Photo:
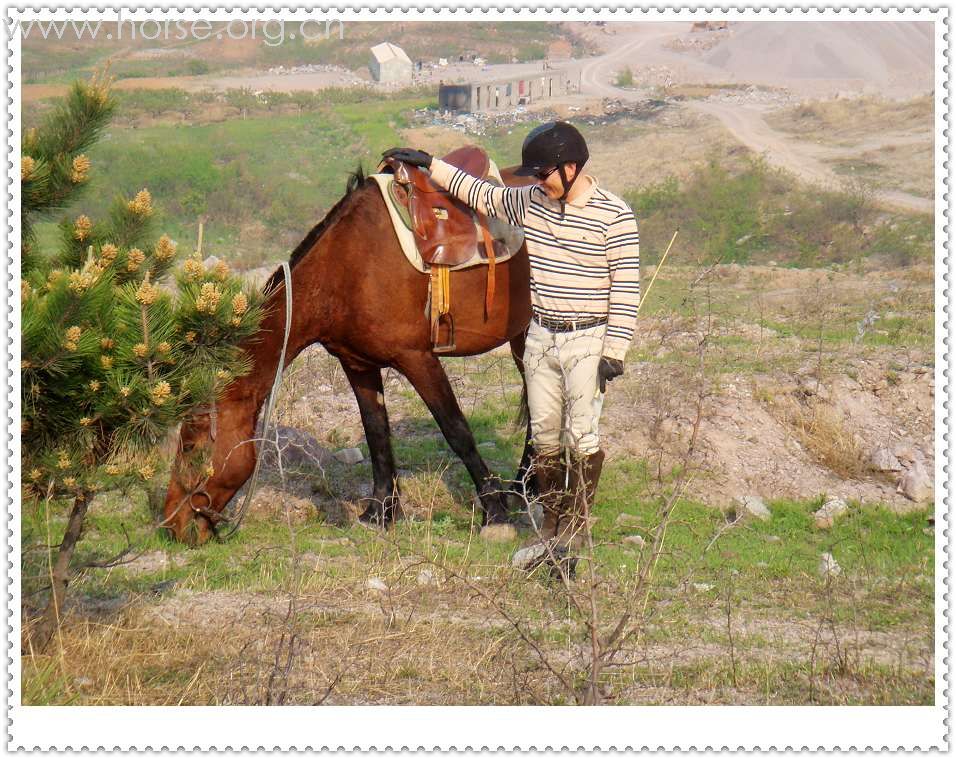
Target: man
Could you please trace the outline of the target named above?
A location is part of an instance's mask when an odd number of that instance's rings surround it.
[[[589,154],[585,140],[573,124],[553,121],[533,129],[523,143],[520,175],[535,177],[536,185],[506,189],[478,179],[423,152],[407,148],[393,149],[383,155],[430,170],[432,179],[473,208],[491,218],[501,218],[524,229],[531,269],[531,295],[533,314],[524,354],[536,476],[545,516],[538,537],[546,551],[538,552],[533,561],[567,557],[568,574],[573,574],[576,559],[572,555],[580,549],[605,455],[599,446],[598,425],[607,383],[624,372],[624,357],[633,335],[640,298],[638,228],[632,211],[623,200],[600,187],[594,177],[583,173]]]

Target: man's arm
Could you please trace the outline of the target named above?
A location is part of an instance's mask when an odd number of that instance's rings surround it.
[[[522,226],[525,214],[531,202],[531,193],[535,190],[535,185],[513,188],[501,187],[474,177],[439,159],[433,158],[430,166],[432,179],[469,206],[490,218],[501,218],[516,226]]]
[[[640,276],[639,235],[635,217],[631,209],[623,209],[608,229],[606,250],[610,271],[611,285],[610,289],[608,326],[604,346],[604,357],[623,361],[634,333],[640,296]]]

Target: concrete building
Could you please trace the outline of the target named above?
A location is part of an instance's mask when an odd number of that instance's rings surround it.
[[[559,96],[580,91],[580,71],[573,71],[545,69],[538,73],[507,79],[470,83],[448,84],[442,83],[439,88],[439,109],[460,112],[475,112],[499,110],[535,103]]]
[[[373,79],[378,82],[387,83],[402,83],[411,82],[413,65],[406,53],[399,47],[388,42],[384,42],[371,48],[371,55],[369,66]]]

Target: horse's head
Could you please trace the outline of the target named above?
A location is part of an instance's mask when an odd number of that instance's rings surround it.
[[[218,408],[202,409],[183,423],[170,477],[163,514],[162,526],[178,541],[192,545],[201,545],[212,537],[217,526],[226,520],[222,510],[249,475],[245,465],[249,456],[243,449],[254,454],[252,443],[236,446],[235,407]]]
[[[161,525],[177,540],[192,545],[200,545],[213,536],[218,514],[209,488],[216,475],[215,470],[216,428],[218,419],[216,410],[211,409],[196,414],[183,422],[171,470],[171,476],[166,496]]]

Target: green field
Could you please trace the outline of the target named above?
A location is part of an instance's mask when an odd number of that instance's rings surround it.
[[[228,541],[190,550],[159,535],[143,492],[103,494],[91,506],[64,625],[49,652],[23,654],[23,700],[31,704],[174,704],[301,703],[557,704],[578,702],[595,668],[593,640],[604,641],[596,679],[604,702],[635,704],[926,704],[934,702],[934,542],[931,503],[904,502],[888,475],[870,470],[861,441],[889,425],[920,442],[932,439],[934,318],[931,220],[877,210],[865,187],[809,188],[746,157],[732,162],[710,160],[680,181],[665,168],[625,194],[639,215],[646,272],[653,268],[675,227],[681,228],[679,249],[649,294],[624,376],[611,387],[602,428],[610,455],[598,495],[590,548],[575,584],[513,570],[508,561],[527,532],[495,542],[480,536],[471,483],[412,389],[392,372],[385,384],[407,517],[389,532],[369,531],[352,523],[371,477],[369,463],[299,467],[282,480],[270,473],[241,530]],[[189,248],[203,219],[206,252],[247,268],[282,259],[340,197],[350,170],[376,167],[381,150],[402,143],[414,110],[434,104],[419,91],[353,101],[341,92],[260,99],[242,91],[217,96],[162,90],[121,95],[124,111],[90,155],[94,166],[85,199],[68,213],[101,216],[115,195],[151,189],[159,227]],[[523,441],[513,422],[519,389],[515,368],[502,352],[445,363],[488,466],[505,478],[512,476]],[[288,373],[277,418],[333,450],[365,442],[341,369],[317,349],[299,357]],[[25,616],[40,605],[67,509],[63,503],[27,502],[21,513]],[[814,484],[800,497],[767,498],[770,520],[738,519],[728,502],[789,464]],[[476,137],[499,162],[512,163],[528,124]],[[812,514],[831,494],[862,492],[830,529],[816,527]],[[586,133],[601,150],[612,150],[615,135],[657,126],[625,121]],[[705,411],[703,448],[687,451],[697,401]],[[839,562],[840,574],[820,575],[824,552]],[[40,230],[45,242],[55,233],[51,222]],[[42,104],[24,120],[35,124]]]
[[[821,502],[770,501],[772,520],[730,522],[731,515],[690,500],[677,499],[660,534],[667,488],[655,495],[654,475],[642,461],[614,461],[604,476],[597,501],[593,561],[569,589],[541,572],[528,577],[507,564],[518,542],[488,543],[479,538],[464,473],[442,443],[424,447],[416,433],[398,442],[399,460],[414,471],[403,484],[408,519],[387,533],[334,525],[308,499],[296,498],[250,514],[240,532],[226,543],[190,550],[157,536],[143,498],[112,495],[93,504],[82,561],[102,559],[133,543],[132,563],[109,570],[86,569],[71,586],[75,606],[53,653],[24,658],[24,701],[36,704],[264,703],[281,697],[286,703],[344,703],[572,703],[588,673],[587,643],[591,621],[607,636],[627,614],[629,637],[599,677],[609,703],[932,704],[933,539],[922,511],[899,516],[877,506],[854,504],[829,532],[814,529],[811,514]],[[64,521],[61,507],[29,506],[24,515],[25,593],[42,586],[49,543]],[[517,442],[496,407],[472,415],[479,441],[494,444],[492,456],[514,460]],[[301,476],[321,479],[324,497],[354,499],[369,467],[335,467]],[[820,553],[830,552],[843,569],[839,576],[819,576]],[[623,539],[638,534],[648,542],[643,548]],[[298,637],[291,652],[282,635]],[[596,612],[587,611],[592,587]]]

